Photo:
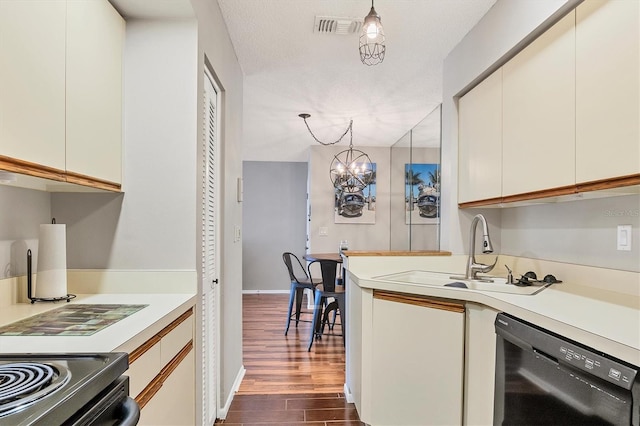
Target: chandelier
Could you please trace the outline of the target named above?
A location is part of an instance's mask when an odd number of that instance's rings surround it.
[[[356,193],[365,189],[373,181],[373,167],[369,156],[361,150],[354,149],[352,141],[353,140],[352,131],[353,120],[351,120],[347,128],[344,132],[336,141],[327,143],[320,140],[314,135],[309,126],[307,120],[311,115],[306,113],[302,113],[298,115],[303,119],[308,130],[316,142],[326,146],[337,144],[349,133],[350,137],[349,148],[340,152],[335,154],[330,166],[330,179],[335,189],[343,193]]]
[[[385,37],[380,17],[375,10],[372,0],[372,6],[369,14],[365,17],[361,33],[359,39],[359,48],[360,58],[363,63],[370,66],[383,62],[386,50],[385,41]]]

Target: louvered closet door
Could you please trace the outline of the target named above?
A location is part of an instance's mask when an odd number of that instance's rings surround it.
[[[205,76],[204,107],[203,149],[202,216],[202,292],[202,322],[201,326],[202,334],[202,398],[202,417],[207,425],[213,425],[217,416],[218,336],[219,325],[218,305],[219,285],[218,281],[219,273],[219,223],[218,202],[219,187],[218,110],[218,91],[215,87],[211,76],[207,72]]]

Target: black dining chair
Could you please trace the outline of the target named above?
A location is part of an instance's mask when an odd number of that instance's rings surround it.
[[[315,260],[307,265],[308,276],[312,278],[312,274],[319,266],[322,279],[321,283],[316,279],[310,278],[312,285],[314,285],[314,313],[312,323],[311,334],[308,351],[310,351],[315,339],[321,338],[323,333],[324,323],[327,315],[324,315],[323,308],[326,304],[328,298],[332,298],[335,300],[325,308],[328,310],[330,305],[336,306],[339,314],[342,331],[343,344],[345,344],[346,330],[346,305],[344,285],[335,285],[339,275],[338,271],[341,266],[340,262],[333,260]]]
[[[300,317],[304,290],[307,289],[313,292],[315,288],[315,285],[319,284],[319,279],[312,282],[306,270],[297,256],[290,252],[285,252],[282,256],[290,277],[291,284],[287,318],[287,322],[284,335],[287,335],[291,321],[295,316],[295,323],[297,328],[299,322],[313,322],[309,320],[301,320]],[[293,312],[294,299],[296,305],[295,312]]]

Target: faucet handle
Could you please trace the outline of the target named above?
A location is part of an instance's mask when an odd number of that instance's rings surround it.
[[[513,284],[513,272],[506,264],[504,265],[508,272],[507,277],[507,284]]]
[[[497,263],[498,257],[497,255],[494,261],[491,265],[488,265],[480,263],[477,264],[477,271],[484,273],[490,272],[495,266]]]

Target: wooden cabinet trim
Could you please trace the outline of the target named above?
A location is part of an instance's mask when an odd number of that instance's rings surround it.
[[[114,192],[121,192],[121,184],[104,180],[99,179],[84,175],[68,171],[65,173],[66,177],[66,181],[70,183],[106,190]]]
[[[63,182],[66,180],[65,173],[64,171],[30,162],[0,155],[0,169],[16,173]]]
[[[149,402],[162,387],[164,382],[173,372],[187,356],[193,348],[193,340],[191,340],[165,367],[163,367],[159,374],[145,387],[135,399],[141,410]]]
[[[188,318],[193,315],[193,308],[190,308],[190,309],[186,311],[180,316],[163,329],[157,334],[163,337],[167,335],[179,325],[185,321]]]
[[[578,192],[585,192],[618,188],[629,186],[640,185],[640,174],[634,174],[630,175],[614,178],[594,181],[581,183],[577,184],[577,188]]]
[[[373,295],[374,299],[384,300],[399,303],[401,303],[453,312],[464,313],[465,307],[463,304],[435,299],[429,297],[416,295],[377,290],[374,290]]]
[[[129,355],[129,363],[131,364],[141,356],[149,350],[156,344],[160,342],[162,338],[168,334],[179,325],[192,315],[193,315],[193,308],[190,308],[182,314],[176,319],[133,351]]]
[[[640,174],[629,175],[589,182],[585,182],[563,187],[553,188],[539,191],[483,200],[472,201],[458,204],[460,209],[511,203],[516,202],[563,196],[602,190],[607,190],[632,186],[640,185]]]
[[[154,346],[161,341],[161,337],[159,335],[155,335],[152,337],[130,353],[129,356],[129,364],[131,364],[143,355]]]
[[[39,178],[47,179],[59,182],[65,182],[93,188],[115,192],[120,192],[122,188],[120,184],[58,169],[10,157],[0,155],[0,170],[3,170]]]
[[[407,251],[358,251],[349,250],[341,252],[347,257],[370,256],[451,256],[452,252],[446,251],[425,250]]]

